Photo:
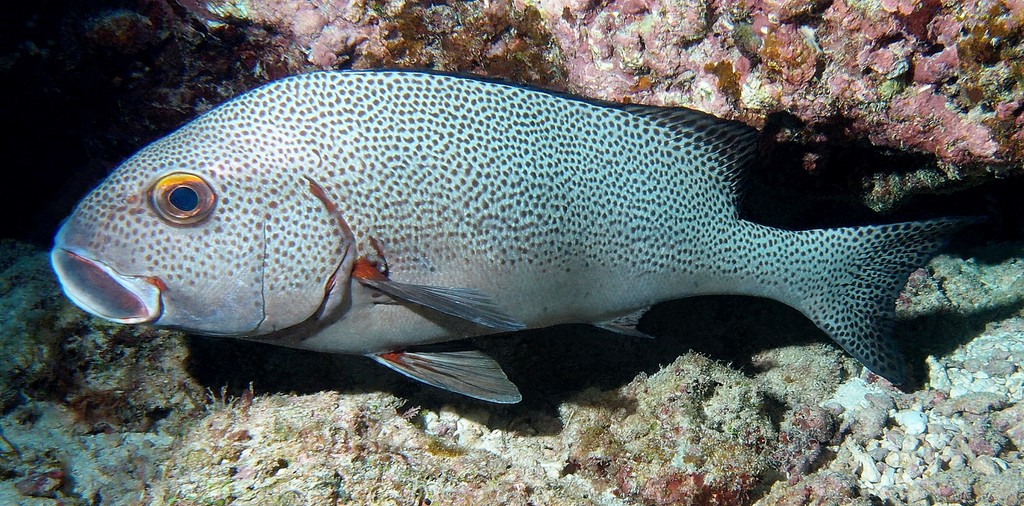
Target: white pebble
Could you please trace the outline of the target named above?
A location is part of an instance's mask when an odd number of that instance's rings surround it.
[[[889,453],[885,456],[884,461],[888,466],[895,468],[901,467],[901,453],[893,451]]]
[[[850,451],[854,459],[859,465],[861,469],[860,476],[861,480],[871,483],[876,483],[880,480],[881,476],[872,458],[864,451],[854,445],[846,446]]]
[[[908,434],[903,440],[901,444],[901,452],[906,453],[913,453],[919,447],[920,443],[919,439]]]
[[[949,435],[945,431],[939,432],[933,431],[925,436],[925,442],[933,449],[940,449],[946,446],[950,440]]]
[[[880,481],[881,475],[873,461],[867,460],[866,462],[862,462],[861,479],[870,483],[876,483]]]
[[[888,489],[892,487],[895,483],[895,478],[896,468],[887,468],[885,472],[880,479],[879,487],[883,489]]]
[[[925,359],[929,369],[929,374],[931,387],[937,390],[948,391],[952,385],[950,379],[944,366],[933,356],[929,356]]]
[[[967,465],[967,458],[961,453],[957,452],[952,454],[949,461],[947,465],[949,469],[956,470],[965,468]]]
[[[1000,474],[1006,469],[1007,464],[1000,459],[987,456],[981,456],[970,463],[970,467],[975,471],[987,475],[992,476]]]
[[[905,428],[906,434],[911,435],[917,435],[922,434],[926,431],[928,419],[927,415],[923,413],[915,411],[900,411],[895,416],[896,421]]]

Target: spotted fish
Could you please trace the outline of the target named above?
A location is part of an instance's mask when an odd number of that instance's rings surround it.
[[[154,324],[207,335],[236,337],[325,352],[359,354],[428,384],[493,402],[516,403],[522,397],[495,361],[476,350],[429,345],[481,335],[581,321],[633,334],[638,314],[657,302],[703,294],[741,294],[773,298],[799,310],[869,369],[897,384],[904,381],[904,365],[892,337],[894,300],[911,270],[922,264],[963,221],[948,219],[851,228],[788,231],[740,219],[735,205],[743,167],[755,152],[755,130],[691,110],[605,103],[529,88],[464,77],[409,71],[337,71],[309,73],[278,80],[227,102],[133,155],[78,204],[56,235],[50,259],[67,296],[87,312],[116,322]]]

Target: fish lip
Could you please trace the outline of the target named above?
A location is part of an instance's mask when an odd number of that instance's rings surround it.
[[[129,324],[154,322],[162,315],[161,295],[165,285],[156,277],[124,275],[102,262],[66,248],[56,247],[51,252],[51,262],[64,292],[76,305],[93,315],[120,323]]]

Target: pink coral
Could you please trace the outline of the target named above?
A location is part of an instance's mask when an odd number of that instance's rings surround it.
[[[947,177],[959,178],[958,171],[1024,170],[1024,137],[1014,125],[1018,114],[1013,106],[1024,91],[1024,81],[1012,78],[1024,72],[1020,62],[1024,55],[1024,14],[1019,1],[986,0],[963,5],[935,0],[884,0],[877,4],[848,0],[801,2],[789,0],[723,0],[712,2],[653,0],[612,0],[596,3],[585,0],[543,0],[537,4],[566,58],[567,72],[572,89],[596,98],[664,105],[684,105],[760,127],[765,117],[782,110],[804,121],[807,136],[827,134],[829,144],[865,138],[877,145],[931,155]],[[887,196],[875,195],[880,206],[891,206],[914,188],[933,188],[939,181],[916,179],[895,181]]]
[[[956,47],[949,47],[936,54],[927,56],[919,55],[915,55],[913,79],[915,82],[927,84],[944,82],[955,76],[959,65],[959,59]]]
[[[379,35],[381,28],[379,24],[366,22],[373,18],[362,10],[362,3],[345,1],[319,4],[302,1],[283,2],[268,0],[257,0],[250,3],[249,14],[254,22],[282,27],[291,33],[291,42],[307,52],[310,62],[322,68],[330,68],[347,59],[349,54],[357,43]]]
[[[818,49],[808,40],[809,36],[803,33],[795,26],[788,24],[768,25],[763,41],[758,53],[769,70],[780,75],[786,83],[793,85],[801,85],[810,81],[817,73]]]
[[[765,504],[771,504],[781,506],[799,506],[845,504],[871,504],[867,501],[857,502],[857,486],[851,476],[845,473],[827,472],[821,472],[810,476],[796,483],[773,487],[772,493],[761,501]]]
[[[57,490],[66,484],[67,476],[61,469],[53,469],[43,472],[34,472],[16,482],[15,487],[18,492],[24,496],[33,497],[56,497]]]
[[[974,122],[950,109],[945,97],[935,92],[932,86],[925,85],[893,100],[889,110],[890,118],[895,122],[890,129],[878,133],[872,136],[872,140],[884,144],[895,144],[935,153],[942,158],[956,161],[965,162],[974,159],[991,159],[995,156],[999,146],[993,139],[991,131],[983,125]]]

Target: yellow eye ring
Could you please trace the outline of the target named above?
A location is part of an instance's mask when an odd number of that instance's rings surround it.
[[[208,183],[198,176],[187,173],[176,172],[164,176],[157,181],[150,190],[150,202],[160,217],[173,224],[180,225],[191,225],[201,222],[211,214],[216,201],[216,195]]]

